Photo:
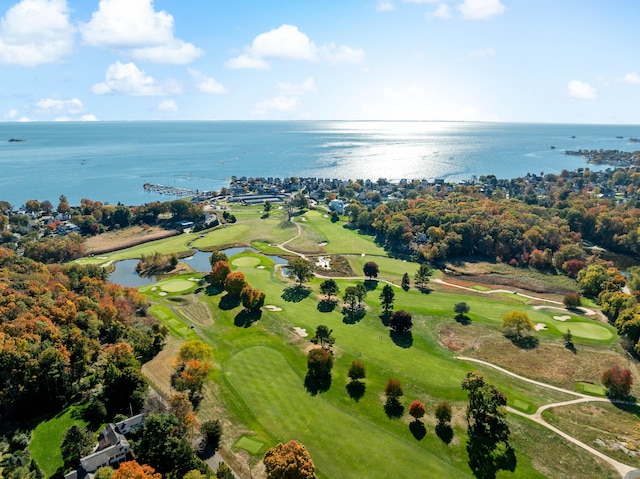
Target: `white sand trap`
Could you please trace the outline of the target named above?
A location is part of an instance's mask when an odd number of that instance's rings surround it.
[[[323,217],[323,218],[327,218],[330,216],[328,214],[324,214]]]
[[[270,311],[275,311],[273,312],[282,311],[282,308],[278,307],[274,305],[265,305],[264,307]]]
[[[308,334],[304,328],[294,327],[294,331],[300,336],[303,337],[307,337],[308,335]]]
[[[257,266],[257,269],[264,269],[265,267],[264,265],[261,265]]]
[[[536,331],[545,330],[547,329],[547,326],[543,323],[536,323],[535,325],[535,329]]]
[[[562,315],[558,316],[553,316],[553,319],[560,321],[565,321],[571,318],[571,316],[567,315]]]
[[[303,216],[301,217],[300,218],[301,221],[305,222],[307,221],[306,217]]]
[[[151,291],[156,291],[157,289],[156,285],[155,287],[154,285],[151,289]]]
[[[362,252],[361,257],[365,257],[366,256],[364,252],[363,254]]]
[[[166,296],[167,294],[167,292],[162,291],[158,293],[160,296]]]
[[[325,269],[330,269],[330,262],[328,258],[321,256],[320,256],[315,264],[317,267]]]
[[[198,282],[199,280],[200,279],[196,278],[191,277],[193,278],[188,278],[189,281]]]
[[[328,243],[325,241],[321,242],[319,242],[318,245],[321,246],[326,246]]]

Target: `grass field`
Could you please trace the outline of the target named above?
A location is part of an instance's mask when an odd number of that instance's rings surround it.
[[[193,296],[199,275],[188,275],[141,289],[155,303],[150,310],[169,327],[173,338],[164,354],[145,366],[145,373],[166,388],[171,355],[179,341],[199,337],[190,324],[197,324],[203,338],[215,348],[212,382],[199,413],[201,417],[222,417],[225,421],[224,453],[234,457],[237,464],[256,463],[267,448],[279,441],[297,439],[308,447],[320,478],[355,477],[423,477],[471,477],[466,450],[465,394],[459,384],[467,371],[478,370],[506,394],[510,406],[530,414],[543,404],[573,399],[569,395],[526,383],[487,367],[455,359],[456,354],[476,356],[523,375],[571,389],[597,380],[604,366],[624,360],[613,328],[575,314],[565,323],[553,319],[558,310],[534,309],[537,303],[517,295],[485,294],[491,287],[477,282],[473,292],[431,283],[429,291],[395,289],[395,308],[413,312],[414,326],[410,338],[393,338],[379,316],[382,281],[367,282],[366,316],[357,322],[345,321],[339,307],[326,313],[318,309],[320,278],[308,282],[308,296],[287,294],[293,283],[284,277],[268,257],[246,251],[231,258],[232,269],[243,272],[250,284],[266,293],[266,302],[280,311],[264,309],[258,321],[247,323],[240,306],[222,294]],[[516,471],[499,473],[498,478],[582,477],[610,477],[611,472],[597,459],[527,420],[509,417],[518,459]],[[321,212],[311,211],[296,219],[302,235],[286,245],[290,250],[322,248],[329,253],[345,253],[356,275],[361,275],[363,263],[369,260],[379,263],[379,279],[398,284],[406,271],[412,278],[418,265],[387,257],[371,238],[327,220]],[[261,220],[259,208],[233,207],[239,223],[213,231],[192,241],[203,249],[249,243],[271,254],[278,253],[275,245],[297,236],[297,227],[283,226],[281,211]],[[311,343],[295,331],[304,330],[312,335],[319,323],[329,326],[336,340],[331,388],[316,395],[305,389],[306,353]],[[501,317],[512,309],[525,311],[535,323],[548,324],[548,330],[535,333],[541,342],[537,348],[523,351],[500,334]],[[405,414],[399,419],[389,419],[384,412],[383,386],[391,376],[403,384]],[[443,399],[453,406],[453,440],[447,445],[434,433],[433,409]],[[350,397],[346,388],[349,364],[359,357],[367,367],[366,393],[357,401]],[[409,431],[408,405],[417,398],[427,405],[427,416],[423,419],[426,435],[419,440]],[[454,321],[453,305],[464,300],[470,307],[471,324],[464,326]],[[562,346],[563,324],[571,329],[577,349],[576,355]],[[362,280],[336,279],[341,290]],[[559,463],[558,456],[575,459]],[[179,288],[194,285],[181,294]],[[202,306],[210,309],[210,315],[203,313]]]

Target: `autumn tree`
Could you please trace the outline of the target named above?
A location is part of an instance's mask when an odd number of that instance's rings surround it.
[[[223,261],[228,263],[229,259],[227,255],[223,252],[217,250],[213,250],[209,258],[210,265],[213,267],[218,261]]]
[[[414,400],[409,407],[409,413],[417,422],[425,415],[426,411],[425,405],[419,400]]]
[[[447,401],[442,401],[435,407],[434,414],[439,424],[445,425],[449,424],[452,418],[452,409],[450,405]]]
[[[314,273],[314,268],[312,263],[304,258],[300,257],[296,257],[289,261],[286,267],[288,274],[290,278],[295,278],[300,285],[313,277]]]
[[[379,297],[380,299],[381,305],[383,309],[383,313],[386,317],[392,311],[395,295],[395,293],[392,286],[386,283],[383,287]]]
[[[323,348],[330,350],[332,345],[335,343],[335,339],[332,335],[333,330],[328,328],[328,326],[324,325],[320,325],[316,328],[315,335],[309,340],[314,344],[319,344]]]
[[[351,381],[359,381],[366,378],[366,369],[364,363],[359,359],[354,359],[351,364],[348,371],[348,376]]]
[[[391,316],[389,323],[390,328],[397,334],[405,334],[411,331],[413,325],[411,313],[401,309],[394,312]]]
[[[529,335],[535,328],[533,323],[527,314],[521,311],[516,310],[503,315],[501,328],[505,336],[520,342],[524,337]]]
[[[370,279],[376,278],[378,276],[379,270],[378,264],[372,261],[367,261],[363,266],[363,273]]]
[[[293,440],[285,444],[279,443],[267,451],[263,459],[264,464],[268,479],[315,479],[315,467],[306,447],[297,441]]]
[[[579,308],[581,305],[581,298],[579,293],[575,292],[569,292],[565,294],[563,299],[563,303],[566,308],[573,310]]]
[[[211,362],[210,360],[213,355],[213,349],[201,340],[192,340],[184,343],[180,349],[174,362],[175,368],[175,372],[172,378],[172,382],[176,389],[182,392],[187,391],[192,398],[196,395],[201,393],[205,381],[211,369]]]
[[[181,434],[191,440],[199,429],[199,425],[193,409],[193,406],[187,395],[182,393],[177,393],[170,396],[168,402],[171,413],[175,415],[178,420],[178,427]]]
[[[244,274],[241,272],[230,272],[227,276],[224,282],[224,290],[232,296],[239,298],[242,291],[247,284]]]
[[[231,269],[227,261],[223,260],[219,260],[213,264],[209,278],[210,282],[213,286],[222,287],[224,286],[227,276],[231,273]]]
[[[308,372],[305,378],[305,387],[313,394],[329,390],[331,383],[331,371],[333,364],[333,357],[330,352],[323,348],[314,348],[309,351],[307,359]]]
[[[389,378],[384,389],[386,400],[384,410],[388,417],[393,418],[400,418],[404,412],[404,408],[400,401],[400,397],[404,395],[400,380]]]
[[[156,473],[152,467],[148,465],[141,465],[134,461],[128,461],[120,464],[117,470],[113,472],[111,479],[162,479],[162,475],[160,473]]]
[[[629,398],[633,381],[633,377],[631,371],[628,369],[619,367],[618,365],[614,365],[614,366],[604,371],[602,375],[602,383],[607,389],[607,395],[612,398],[621,399]]]
[[[248,285],[246,285],[242,290],[240,294],[240,298],[242,302],[243,306],[248,313],[253,313],[260,310],[264,304],[266,295],[265,293]]]

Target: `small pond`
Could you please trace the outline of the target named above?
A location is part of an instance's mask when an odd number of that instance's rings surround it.
[[[109,281],[125,286],[138,287],[155,283],[163,278],[156,276],[146,277],[142,277],[138,275],[135,269],[138,262],[137,259],[117,261],[114,265],[116,270],[109,275]],[[212,253],[198,250],[196,250],[194,255],[180,259],[196,271],[206,273],[210,271],[211,267],[209,260]],[[246,251],[250,251],[254,253],[260,253],[255,248],[247,247],[237,247],[220,250],[230,258],[235,255]],[[272,255],[265,255],[277,264],[287,264],[288,260]]]

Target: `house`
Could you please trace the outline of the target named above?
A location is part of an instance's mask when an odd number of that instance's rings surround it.
[[[130,451],[130,445],[124,435],[120,433],[114,424],[108,424],[103,430],[100,436],[96,452],[80,459],[82,468],[86,471],[91,473],[102,467],[122,462]]]
[[[344,212],[344,203],[342,200],[334,199],[335,200],[331,200],[329,204],[329,208],[331,211],[335,211],[339,214],[343,214]]]

